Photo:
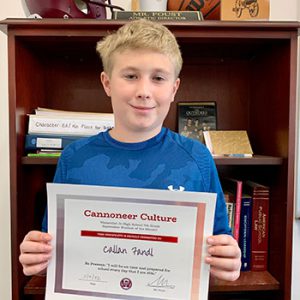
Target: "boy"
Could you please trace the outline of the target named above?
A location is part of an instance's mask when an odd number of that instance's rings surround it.
[[[158,23],[142,20],[138,20],[127,24],[97,44],[97,50],[103,62],[103,71],[100,78],[106,94],[111,98],[115,121],[115,127],[109,131],[75,142],[64,150],[59,161],[54,180],[57,183],[81,184],[162,189],[173,189],[217,193],[217,200],[214,227],[214,235],[207,239],[209,256],[205,260],[211,267],[211,275],[223,280],[234,280],[239,277],[240,263],[240,249],[230,234],[225,204],[216,169],[209,151],[200,142],[181,136],[161,126],[175,97],[180,81],[178,77],[182,66],[181,54],[175,38],[167,28]],[[45,271],[51,257],[51,236],[46,232],[31,231],[25,237],[20,246],[20,260],[25,275],[41,274]],[[47,231],[45,218],[42,231]]]

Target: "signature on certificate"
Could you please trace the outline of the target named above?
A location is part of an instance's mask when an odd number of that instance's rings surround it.
[[[151,282],[146,285],[150,287],[160,288],[158,287],[163,288],[174,289],[175,287],[175,285],[170,284],[168,280],[169,279],[167,279],[162,275],[160,275],[160,276]]]

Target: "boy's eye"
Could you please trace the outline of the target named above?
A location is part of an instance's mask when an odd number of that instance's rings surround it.
[[[160,76],[155,76],[152,78],[156,81],[163,81],[166,79],[164,77]]]
[[[137,78],[137,75],[133,74],[126,74],[123,76],[127,79],[132,80]]]

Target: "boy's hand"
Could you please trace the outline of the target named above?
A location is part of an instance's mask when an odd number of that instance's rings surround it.
[[[218,235],[211,236],[207,238],[208,252],[211,256],[206,257],[205,260],[211,267],[210,270],[210,274],[215,277],[222,280],[233,281],[239,278],[241,265],[241,252],[237,242],[232,236],[224,234]]]
[[[30,275],[43,274],[47,267],[50,259],[52,255],[51,253],[52,249],[50,242],[52,238],[50,234],[37,231],[30,231],[24,238],[24,239],[20,245],[20,253],[19,260],[23,267],[23,273],[28,276]]]

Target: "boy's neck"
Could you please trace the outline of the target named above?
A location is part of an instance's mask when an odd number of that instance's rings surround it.
[[[161,127],[155,130],[149,131],[145,131],[129,132],[122,130],[117,130],[116,128],[112,128],[109,132],[109,135],[114,139],[120,142],[127,143],[134,143],[143,142],[152,138],[159,134],[161,131]]]

